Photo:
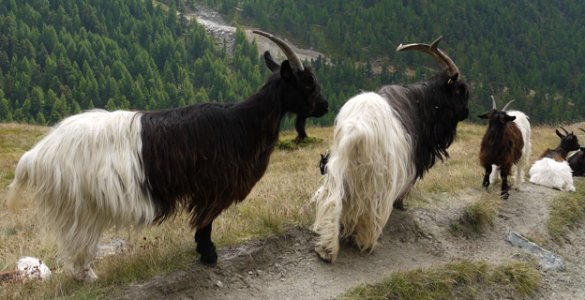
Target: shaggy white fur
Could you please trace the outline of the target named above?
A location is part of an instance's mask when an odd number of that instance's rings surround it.
[[[574,193],[575,189],[572,175],[572,171],[567,161],[556,161],[550,158],[542,158],[533,164],[529,171],[530,178],[529,181],[536,184],[564,191],[570,191]]]
[[[525,172],[524,170],[526,166],[528,166],[532,148],[531,139],[531,128],[528,116],[522,112],[518,111],[506,111],[507,115],[514,116],[517,118],[513,121],[515,123],[521,132],[523,138],[524,144],[522,151],[522,156],[518,162],[514,165],[513,169],[512,174],[514,174],[514,184],[517,189],[524,182]],[[490,176],[490,183],[492,184],[499,179],[500,175],[499,167],[495,165],[492,165],[493,170]]]
[[[34,198],[39,201],[40,208],[49,230],[55,233],[65,266],[77,280],[92,281],[97,278],[90,265],[91,260],[94,256],[99,239],[104,229],[112,226],[121,227],[143,226],[151,223],[155,215],[155,208],[143,189],[144,175],[141,162],[140,151],[142,146],[140,136],[141,126],[139,113],[124,111],[109,112],[97,110],[72,116],[64,120],[33,148],[22,156],[16,168],[14,181],[10,185],[8,204],[12,208],[23,198],[24,190],[29,190]]]
[[[313,197],[317,207],[314,229],[319,235],[315,250],[325,260],[333,262],[337,256],[339,248],[339,235],[343,238],[351,238],[362,251],[371,250],[375,247],[393,208],[394,200],[410,187],[415,175],[415,169],[412,158],[412,144],[395,112],[384,98],[375,93],[370,92],[355,96],[345,103],[336,118],[330,157],[327,166],[328,171],[319,190]]]

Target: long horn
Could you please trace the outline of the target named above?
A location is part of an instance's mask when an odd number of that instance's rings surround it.
[[[564,134],[567,134],[568,136],[569,132],[562,126],[559,127],[566,133]]]
[[[578,128],[582,131],[585,132],[585,129],[581,128]]]
[[[502,108],[502,111],[506,111],[507,107],[516,100],[514,99],[510,101]]]
[[[495,110],[497,109],[496,103],[495,99],[493,95],[490,96],[492,100],[492,109]]]
[[[304,68],[300,60],[288,44],[279,38],[271,34],[261,31],[257,30],[253,30],[252,32],[259,35],[263,36],[269,39],[279,46],[288,59],[290,63],[291,67],[294,71],[303,71]]]
[[[438,44],[442,39],[444,37],[440,36],[431,45],[420,43],[409,44],[405,45],[401,44],[397,47],[396,51],[415,50],[421,51],[430,55],[434,57],[442,66],[447,68],[450,77],[452,77],[460,74],[459,69],[450,57],[441,50],[437,48]]]

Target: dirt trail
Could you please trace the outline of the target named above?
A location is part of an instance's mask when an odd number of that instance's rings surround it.
[[[188,11],[185,16],[188,20],[194,20],[204,27],[214,36],[219,47],[221,48],[225,46],[227,53],[232,54],[235,42],[236,27],[231,25],[217,12],[197,2],[195,11]],[[249,42],[256,40],[259,53],[262,54],[266,51],[270,51],[277,61],[286,59],[286,57],[279,47],[268,39],[253,33],[251,28],[244,28],[246,36]],[[326,55],[312,49],[307,49],[301,48],[285,38],[286,41],[301,60],[315,60],[320,56],[328,62]]]
[[[449,227],[461,216],[462,209],[469,203],[480,199],[482,190],[470,190],[461,195],[436,195],[436,206],[429,209],[413,209],[393,212],[381,238],[381,246],[372,253],[361,253],[349,244],[343,244],[336,264],[326,264],[319,260],[312,250],[314,235],[309,229],[296,227],[290,229],[281,235],[227,249],[219,249],[220,259],[217,267],[211,268],[195,264],[190,269],[155,278],[149,282],[129,287],[123,294],[122,298],[135,299],[262,299],[335,299],[349,289],[363,283],[373,283],[394,272],[428,267],[461,260],[485,260],[495,264],[514,259],[527,258],[527,251],[511,245],[505,238],[510,230],[531,237],[544,236],[550,201],[561,192],[526,183],[521,191],[514,192],[508,200],[502,203],[495,226],[482,235],[453,234]],[[585,289],[581,287],[585,273],[585,235],[581,229],[572,234],[570,244],[550,249],[566,258],[566,269],[562,271],[542,271],[544,283],[538,299],[585,299]],[[491,291],[488,298],[497,297],[497,291]]]

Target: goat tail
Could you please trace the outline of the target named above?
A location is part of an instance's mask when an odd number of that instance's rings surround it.
[[[316,205],[316,215],[313,229],[319,236],[315,249],[320,256],[326,261],[335,262],[339,248],[340,219],[342,214],[343,205],[342,203],[345,193],[344,178],[350,163],[349,160],[351,156],[346,149],[351,149],[359,140],[359,135],[357,131],[353,131],[346,135],[343,135],[339,142],[332,151],[329,159],[327,163],[327,172],[324,178],[321,186],[313,196],[312,200]]]
[[[414,176],[409,139],[396,113],[380,95],[373,93],[363,93],[347,101],[337,117],[334,132],[331,153],[327,166],[327,173],[320,188],[314,197],[317,207],[314,229],[320,236],[316,250],[325,260],[321,252],[333,252],[332,259],[335,257],[338,245],[338,235],[344,238],[350,237],[362,251],[373,249],[392,210],[395,199],[407,189]]]
[[[30,155],[27,151],[22,157],[17,165],[15,172],[15,176],[12,182],[8,187],[8,192],[6,202],[7,207],[13,212],[19,209],[23,204],[26,199],[25,191],[28,185],[29,175]]]

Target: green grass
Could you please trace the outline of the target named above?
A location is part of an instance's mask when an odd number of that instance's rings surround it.
[[[497,196],[491,195],[486,195],[486,197],[482,197],[476,202],[470,204],[465,207],[461,217],[459,220],[459,224],[470,229],[475,233],[481,233],[492,227],[496,218],[498,209],[501,204],[501,200]]]
[[[323,143],[323,139],[315,137],[311,137],[309,136],[299,143],[297,144],[294,138],[287,139],[283,139],[279,140],[277,144],[277,148],[281,150],[287,150],[292,151],[311,146],[316,145],[322,144]]]
[[[576,179],[575,182],[576,192],[572,193],[563,193],[562,196],[554,200],[551,205],[549,218],[547,224],[548,232],[552,240],[558,243],[563,243],[567,238],[568,233],[582,223],[585,218],[585,195],[584,191],[585,187],[585,181],[581,179]]]
[[[534,264],[523,262],[511,262],[498,266],[491,266],[484,262],[463,261],[458,263],[449,264],[428,269],[420,269],[408,272],[398,272],[378,283],[360,286],[343,295],[341,299],[351,300],[364,299],[398,299],[402,300],[437,299],[447,299],[508,298],[517,299],[529,297],[537,292],[540,285],[541,277]]]

